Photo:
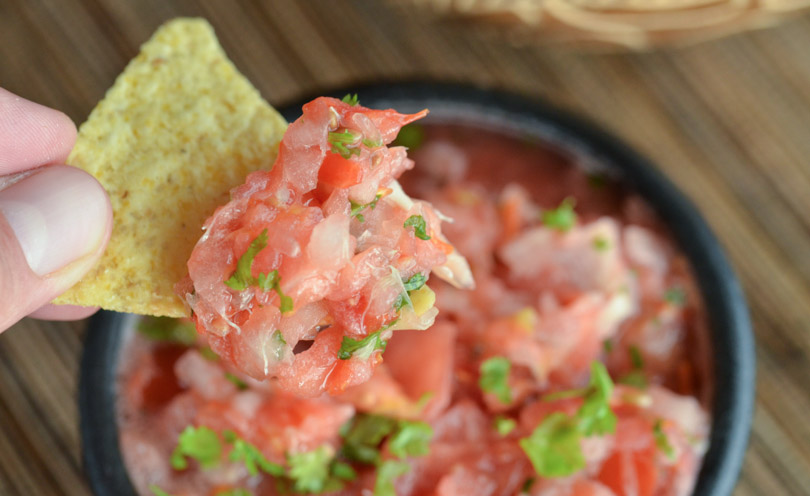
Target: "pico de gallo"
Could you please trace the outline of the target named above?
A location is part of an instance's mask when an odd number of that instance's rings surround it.
[[[399,136],[397,144],[407,146],[418,167],[402,179],[405,191],[428,200],[437,216],[454,219],[441,225],[447,238],[469,261],[476,288],[463,290],[444,282],[432,282],[439,313],[429,330],[397,330],[386,341],[370,378],[337,394],[309,397],[294,393],[278,381],[260,381],[236,367],[217,333],[196,334],[193,322],[145,318],[128,343],[121,365],[119,387],[120,442],[129,474],[139,494],[163,496],[272,496],[286,494],[395,496],[684,496],[691,494],[711,430],[706,408],[712,385],[706,374],[706,318],[687,262],[652,211],[636,195],[602,172],[583,169],[572,159],[525,138],[471,126],[409,124]],[[313,364],[326,363],[340,349],[314,346],[305,351],[284,350]],[[377,337],[358,338],[343,352],[366,355],[378,347]],[[281,292],[302,305],[296,285],[283,286]],[[397,276],[406,290],[413,273],[403,271]],[[381,212],[368,208],[365,223]],[[241,251],[249,250],[251,231]],[[270,300],[275,312],[280,300]]]

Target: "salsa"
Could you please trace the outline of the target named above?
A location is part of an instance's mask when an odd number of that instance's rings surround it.
[[[705,374],[705,313],[688,264],[652,210],[640,198],[603,172],[583,169],[575,160],[529,139],[494,130],[455,124],[408,125],[400,138],[418,167],[402,178],[404,190],[431,203],[437,217],[453,219],[441,225],[442,232],[468,261],[477,286],[471,290],[431,280],[439,313],[429,330],[396,330],[380,345],[374,335],[359,336],[345,352],[380,357],[368,380],[331,395],[304,397],[273,381],[258,381],[223,358],[217,336],[196,334],[192,323],[165,319],[145,319],[130,340],[121,365],[119,385],[120,442],[131,478],[139,494],[213,496],[303,494],[437,496],[650,496],[691,494],[711,428],[705,402],[711,385]],[[314,360],[327,351],[314,347],[284,352]]]

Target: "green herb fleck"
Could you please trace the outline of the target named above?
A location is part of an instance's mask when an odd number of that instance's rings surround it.
[[[237,376],[229,372],[225,372],[224,375],[227,380],[234,384],[238,390],[242,391],[248,389],[248,384],[243,380]]]
[[[574,211],[575,199],[571,197],[567,197],[556,209],[551,209],[543,211],[542,216],[542,221],[545,226],[563,232],[569,231],[575,224],[577,220],[577,216]]]
[[[666,290],[664,296],[664,300],[671,304],[675,306],[681,306],[685,305],[686,301],[686,295],[683,289],[678,287],[673,287]]]
[[[425,219],[420,215],[411,215],[404,223],[404,228],[413,227],[414,229],[414,233],[417,238],[424,240],[430,240],[431,238],[427,233],[427,227]]]
[[[647,379],[645,375],[642,371],[638,370],[634,370],[624,375],[617,380],[617,382],[626,385],[640,389],[646,389],[648,385]]]
[[[603,348],[606,354],[607,353],[611,353],[614,348],[614,343],[612,339],[608,338],[603,341]]]
[[[585,467],[585,459],[580,445],[582,434],[574,417],[570,417],[562,412],[554,412],[543,420],[535,429],[530,436],[519,441],[521,447],[530,460],[537,473],[544,477],[565,477],[573,474]]]
[[[555,412],[545,418],[535,429],[529,437],[520,440],[520,445],[529,458],[537,473],[544,477],[562,477],[570,475],[582,469],[585,464],[580,442],[583,436],[603,435],[616,431],[616,417],[610,408],[610,398],[612,394],[613,384],[605,367],[599,362],[593,362],[591,368],[591,377],[587,387],[548,395],[544,399],[554,396],[560,399],[583,396],[583,402],[576,414],[569,416],[562,412]]]
[[[367,204],[360,204],[350,200],[350,205],[351,209],[350,216],[357,218],[359,222],[364,222],[365,218],[361,212],[367,208],[375,209],[378,202],[383,196],[381,193],[378,193],[373,201]]]
[[[142,317],[138,324],[138,331],[144,336],[151,340],[177,343],[188,346],[192,345],[196,342],[197,334],[194,324],[188,321],[167,317],[154,317],[149,316]]]
[[[643,369],[644,365],[643,358],[639,348],[635,345],[631,345],[628,349],[630,355],[631,363],[634,369]]]
[[[349,93],[344,96],[341,101],[350,105],[355,106],[358,104],[358,96],[356,93],[354,94]]]
[[[207,360],[215,362],[220,360],[219,355],[214,352],[209,346],[205,346],[198,349],[201,356]]]
[[[235,488],[227,490],[218,492],[217,491],[216,496],[253,496],[248,490],[240,488]]]
[[[429,444],[433,434],[433,429],[429,424],[419,421],[400,421],[398,430],[392,437],[389,446],[392,453],[396,456],[400,458],[423,456],[429,453]]]
[[[593,240],[593,246],[596,251],[601,252],[605,252],[610,248],[610,244],[607,239],[602,236],[596,236]]]
[[[278,477],[285,475],[284,467],[278,464],[270,462],[261,452],[256,446],[246,441],[230,430],[225,430],[223,434],[224,439],[234,445],[229,455],[229,460],[235,462],[243,462],[249,474],[254,476],[258,474],[260,470],[268,474]]]
[[[511,433],[517,426],[516,420],[507,417],[501,416],[497,416],[494,420],[494,427],[500,436],[504,437]]]
[[[338,489],[342,486],[340,482],[330,477],[330,465],[334,456],[326,446],[322,446],[312,451],[293,454],[287,456],[289,467],[288,475],[294,482],[294,491],[301,493],[320,493]]]
[[[212,430],[203,426],[198,427],[188,426],[180,435],[178,439],[178,443],[171,455],[170,461],[173,468],[177,470],[185,470],[188,466],[187,457],[194,459],[199,463],[202,468],[207,469],[212,467],[219,463],[222,451],[222,445],[216,433]]]
[[[155,496],[173,496],[157,486],[155,485],[151,485],[150,484],[149,489],[154,495]]]
[[[225,284],[236,291],[244,291],[248,286],[256,284],[251,271],[254,259],[259,252],[266,247],[268,239],[268,232],[265,228],[261,234],[252,241],[247,250],[238,260],[236,269],[229,279],[225,281]]]
[[[328,132],[328,141],[331,146],[331,151],[339,155],[345,159],[349,159],[354,155],[360,155],[361,151],[359,147],[356,146],[359,141],[359,135],[352,131],[347,129],[342,132]]]
[[[417,290],[424,286],[427,280],[426,276],[420,273],[416,273],[407,280],[408,281],[403,282],[404,288],[406,291],[410,291]]]
[[[395,319],[374,332],[359,340],[344,336],[338,354],[338,358],[345,361],[355,355],[364,360],[368,359],[374,351],[380,350],[384,352],[388,342],[382,339],[381,334],[395,324],[398,319]]]
[[[349,460],[367,464],[376,464],[380,462],[379,444],[397,428],[397,422],[390,418],[378,415],[358,414],[344,426],[341,433],[344,442],[341,453]]]
[[[406,462],[395,460],[386,460],[377,468],[377,475],[374,488],[373,496],[396,496],[396,492],[394,486],[395,479],[407,473],[410,469],[410,465]]]
[[[489,393],[493,393],[502,404],[509,404],[512,400],[512,395],[508,384],[508,380],[511,367],[510,361],[504,357],[493,357],[483,362],[480,367],[480,374],[479,385],[484,392]]]
[[[522,493],[527,493],[530,491],[534,484],[536,480],[534,477],[530,477],[525,480],[521,490]]]
[[[410,150],[416,150],[423,144],[425,137],[425,131],[423,126],[419,124],[410,124],[401,128],[396,138],[392,144],[394,146],[402,146],[406,147]]]
[[[675,450],[663,429],[663,423],[662,419],[658,419],[653,426],[653,434],[657,448],[671,460],[675,460]]]
[[[357,479],[357,474],[353,467],[348,464],[343,462],[335,461],[331,467],[331,474],[335,477],[342,480],[347,481],[351,481]]]
[[[292,311],[293,307],[293,302],[292,298],[284,294],[280,286],[281,277],[276,269],[267,274],[260,273],[257,282],[258,285],[261,290],[266,292],[274,289],[280,300],[280,310],[283,314]]]

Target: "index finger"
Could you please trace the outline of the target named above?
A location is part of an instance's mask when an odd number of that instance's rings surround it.
[[[44,165],[64,162],[73,147],[76,137],[76,126],[64,113],[24,99],[0,87],[0,176]]]

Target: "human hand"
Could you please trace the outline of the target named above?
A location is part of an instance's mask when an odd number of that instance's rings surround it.
[[[63,113],[26,100],[0,88],[0,333],[26,315],[38,318],[64,320],[83,318],[95,312],[96,308],[48,305],[49,301],[75,284],[96,262],[106,247],[112,227],[112,210],[104,189],[93,177],[79,169],[63,165],[76,140],[76,128],[72,121]]]

